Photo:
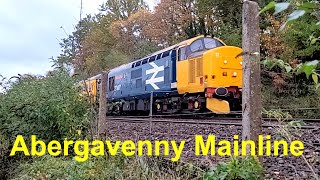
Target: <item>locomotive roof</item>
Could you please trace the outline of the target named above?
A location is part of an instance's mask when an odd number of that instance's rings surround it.
[[[157,55],[167,51],[175,49],[180,46],[185,45],[189,45],[194,41],[196,40],[205,37],[202,35],[200,36],[199,36],[183,41],[179,43],[166,48],[153,53],[148,55],[147,56],[140,59],[132,62],[133,63],[146,58],[151,57],[155,55]]]
[[[87,80],[92,80],[99,79],[101,75],[102,74],[98,74],[98,75],[88,78]]]
[[[179,43],[166,48],[155,52],[144,57],[129,63],[130,64],[137,62],[150,57],[166,52],[177,48],[184,45],[190,45],[190,44],[198,39],[206,37],[207,36],[201,35],[181,42]],[[225,45],[225,43],[219,39],[214,37],[213,38],[218,40],[223,44]]]
[[[112,69],[111,69],[109,73],[113,73],[119,71],[121,71],[127,69],[131,67],[131,64],[130,66],[131,63],[127,63],[129,64],[124,64]]]
[[[172,50],[184,45],[189,45],[193,42],[198,39],[203,38],[206,36],[202,35],[200,36],[199,36],[183,41],[179,43],[166,48],[155,52],[137,60],[131,62],[112,69],[110,72],[111,73],[112,73],[126,69],[131,67],[132,64],[140,61],[144,59],[149,58],[153,56],[155,56],[162,53]],[[220,39],[216,38],[213,38],[219,40],[220,42],[224,44]]]
[[[188,45],[190,44],[197,39],[204,37],[203,35],[201,36],[199,36],[186,40],[179,43],[166,48],[158,51],[146,56],[147,57],[142,58],[142,59],[156,55],[160,54],[167,51],[171,50],[183,45]],[[136,61],[142,60],[140,59]],[[136,62],[135,60],[134,62]]]

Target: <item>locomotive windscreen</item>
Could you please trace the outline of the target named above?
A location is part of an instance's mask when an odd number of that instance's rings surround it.
[[[220,46],[224,46],[221,42],[216,39],[210,38],[209,38],[205,37],[207,38],[202,38],[197,40],[193,42],[190,46],[191,53],[200,51],[212,49]]]
[[[217,47],[224,46],[221,42],[216,39],[210,38],[204,38],[204,44],[206,49],[212,49]]]

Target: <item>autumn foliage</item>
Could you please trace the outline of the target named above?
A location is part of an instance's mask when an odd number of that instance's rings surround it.
[[[228,44],[238,45],[241,35],[235,30],[241,26],[241,8],[240,1],[229,2],[228,0],[219,1],[197,0],[162,0],[151,11],[143,0],[131,0],[127,1],[121,0],[107,0],[100,8],[100,13],[94,16],[89,15],[80,21],[75,30],[69,37],[65,38],[61,44],[62,52],[55,61],[57,66],[63,66],[67,65],[73,67],[75,71],[85,77],[89,77],[95,75],[103,70],[107,70],[124,63],[140,58],[157,50],[164,48],[200,34],[231,37],[227,41]]]

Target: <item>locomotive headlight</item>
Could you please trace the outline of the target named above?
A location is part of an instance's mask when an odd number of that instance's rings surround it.
[[[233,77],[236,77],[237,76],[237,72],[234,72],[233,75]]]
[[[229,62],[226,60],[224,60],[224,64],[227,64]]]
[[[242,61],[241,60],[240,65],[242,65]]]

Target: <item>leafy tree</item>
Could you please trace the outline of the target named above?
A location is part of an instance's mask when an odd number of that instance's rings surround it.
[[[117,42],[116,47],[122,52],[123,52],[131,58],[138,58],[144,56],[153,52],[157,49],[156,44],[153,44],[151,40],[146,33],[147,29],[150,24],[145,20],[149,18],[153,15],[149,11],[145,10],[141,10],[133,14],[126,20],[114,21],[111,26],[111,31]]]
[[[163,0],[156,6],[152,17],[145,20],[149,21],[148,35],[155,41],[162,46],[166,46],[170,44],[174,44],[183,40],[194,37],[198,35],[215,35],[224,39],[227,38],[227,44],[240,45],[241,37],[241,29],[239,28],[241,25],[241,1],[219,1],[197,0],[180,0],[176,1],[170,0]]]
[[[185,34],[183,22],[185,18],[187,18],[185,13],[183,13],[181,5],[181,0],[177,1],[169,0],[163,0],[155,7],[155,11],[145,20],[148,22],[144,32],[149,39],[159,45],[163,47],[178,43],[187,38],[186,34]]]
[[[140,58],[157,50],[193,37],[202,34],[214,34],[232,45],[240,45],[241,39],[239,28],[241,22],[240,13],[241,7],[240,1],[235,3],[215,1],[199,0],[180,0],[176,1],[170,0],[163,0],[156,6],[154,12],[149,11],[144,1],[140,0],[132,0],[128,1],[120,0],[109,0],[101,6],[101,14],[93,16],[89,15],[80,22],[75,28],[74,32],[61,42],[62,53],[54,62],[56,67],[69,66],[73,67],[75,72],[85,78],[97,74],[103,70],[107,70],[134,59]]]
[[[87,15],[87,17],[86,17],[79,22],[75,27],[75,31],[66,38],[62,39],[62,41],[60,44],[62,51],[62,52],[54,61],[54,66],[57,67],[62,67],[66,65],[72,65],[76,72],[80,72],[83,71],[84,64],[83,57],[82,46],[82,42],[85,38],[88,33],[92,31],[93,24],[97,23],[97,20],[95,16]]]
[[[108,14],[112,19],[119,20],[124,20],[128,19],[131,15],[137,12],[142,9],[146,9],[147,7],[146,3],[142,0],[107,0],[106,3],[102,4],[100,8],[100,11],[105,12],[107,16]]]
[[[82,71],[86,73],[86,76],[93,76],[104,70],[107,70],[127,62],[128,59],[126,55],[118,51],[115,47],[117,43],[117,40],[112,34],[109,27],[112,21],[110,17],[105,15],[100,15],[97,19],[97,23],[93,24],[92,30],[88,33],[82,42],[83,61],[84,71]]]

